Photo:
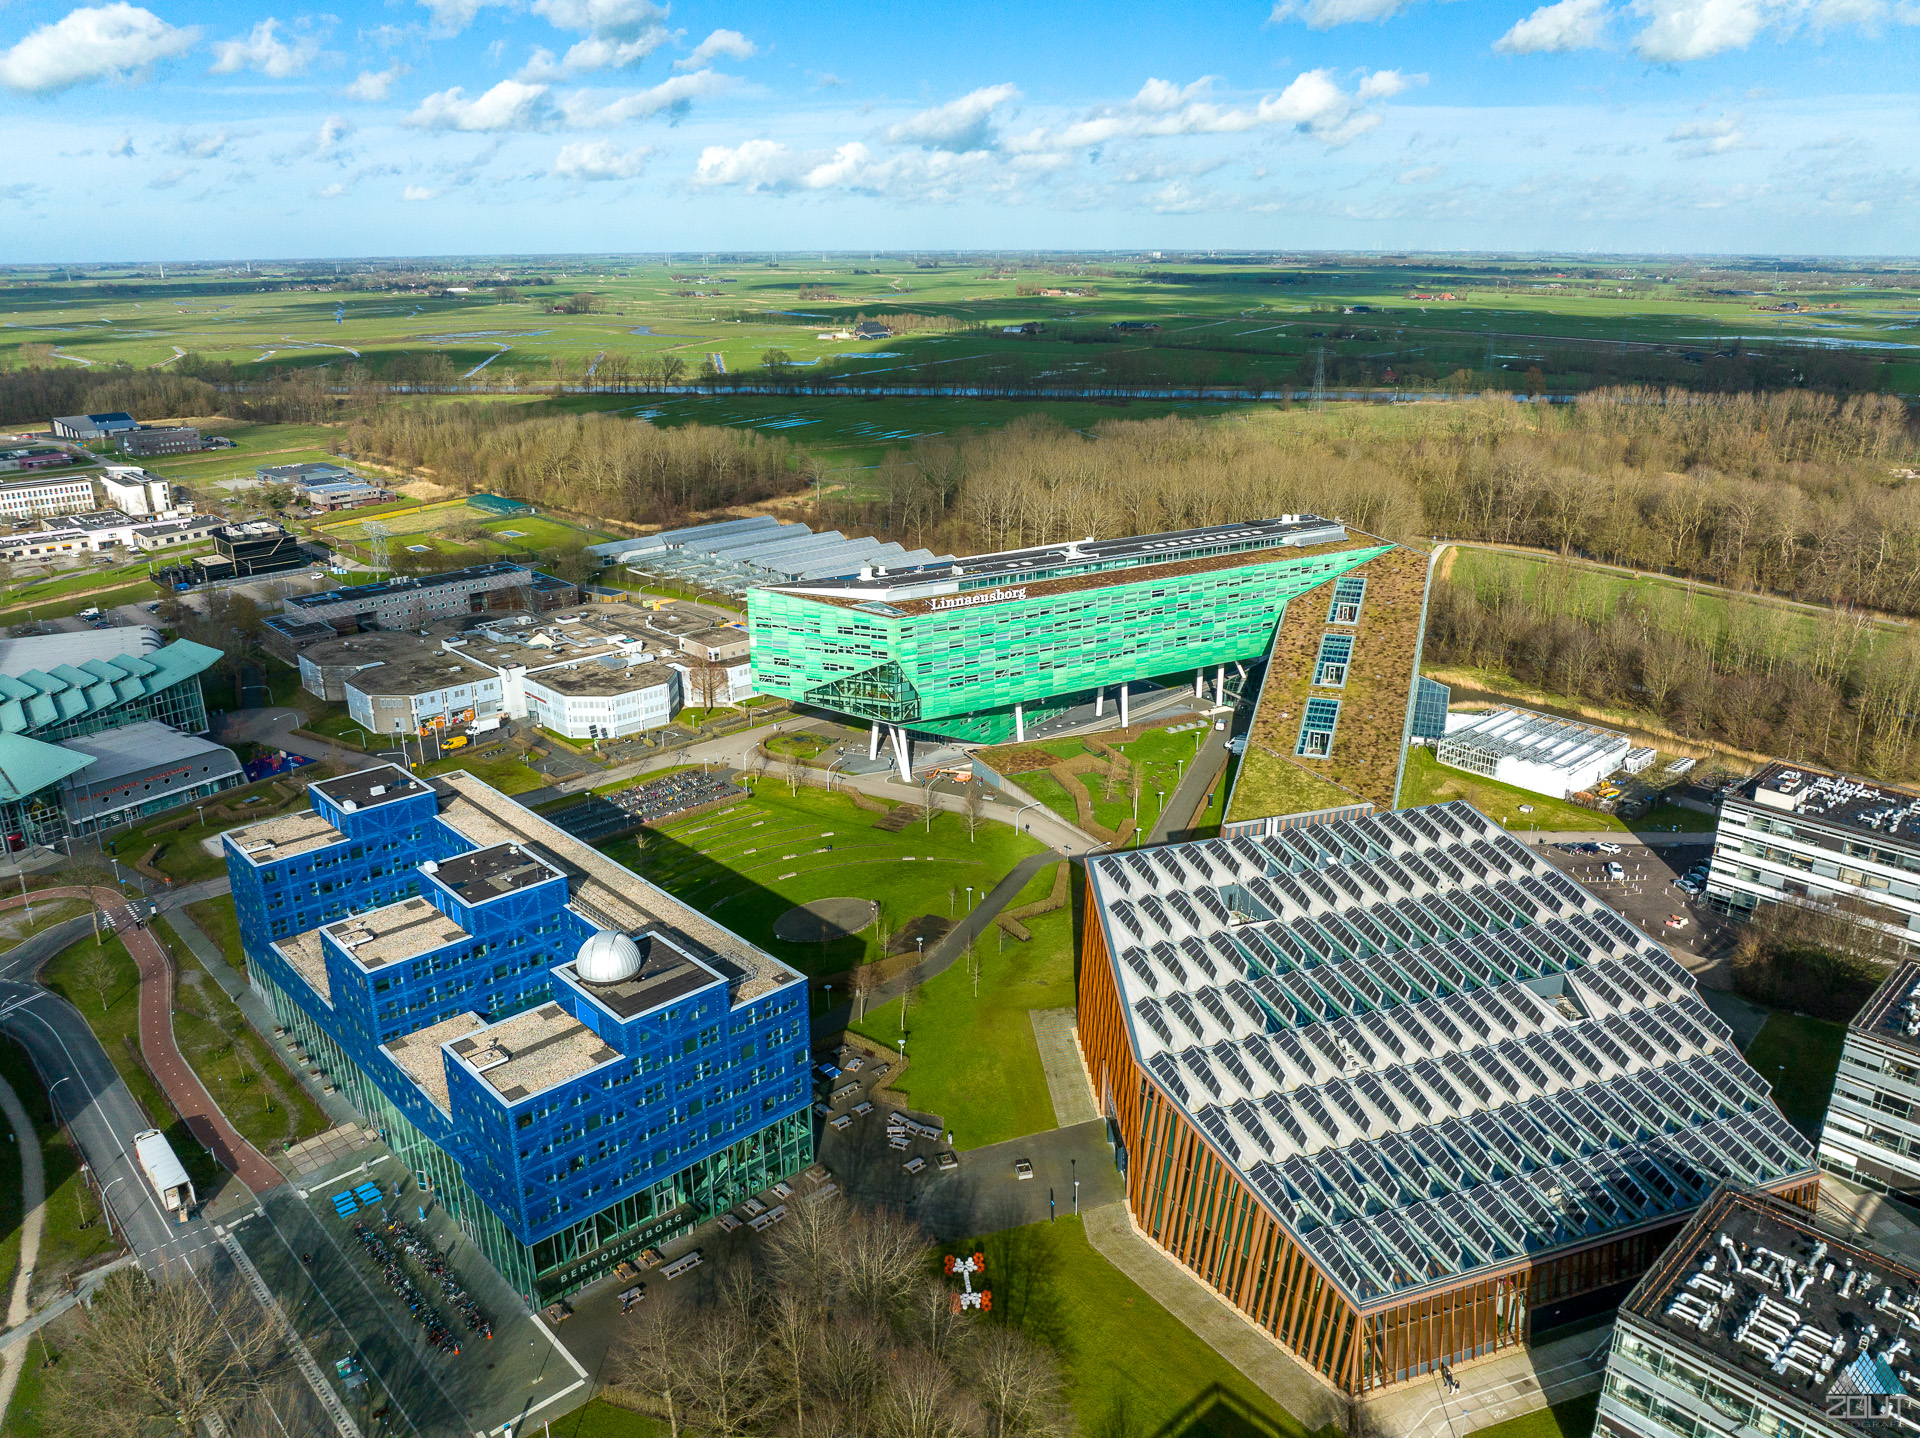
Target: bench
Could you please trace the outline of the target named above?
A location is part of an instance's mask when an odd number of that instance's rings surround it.
[[[723,1233],[730,1233],[738,1229],[741,1225],[741,1221],[730,1213],[720,1215],[718,1225]]]
[[[841,1131],[847,1128],[852,1122],[852,1114],[841,1114],[830,1120],[829,1126],[836,1131]]]
[[[750,1218],[757,1216],[767,1211],[767,1206],[758,1199],[749,1197],[742,1206],[743,1210],[747,1213]]]
[[[666,1266],[662,1271],[665,1278],[671,1281],[691,1271],[704,1262],[701,1250],[694,1249]]]
[[[787,1215],[788,1210],[783,1204],[756,1216],[750,1222],[750,1227],[757,1232],[761,1232],[783,1220]]]
[[[805,1201],[813,1202],[825,1199],[839,1192],[837,1185],[830,1182],[821,1186],[805,1196]]]
[[[636,1304],[646,1296],[646,1290],[644,1285],[636,1285],[621,1292],[619,1296],[622,1313],[628,1312]]]
[[[904,1132],[892,1131],[889,1134],[889,1147],[898,1150],[904,1150],[910,1147],[912,1141]]]
[[[770,1191],[778,1197],[783,1199],[790,1198],[793,1192],[792,1186],[784,1181],[772,1185]]]
[[[873,1108],[873,1104],[868,1101],[863,1101],[853,1107],[851,1111],[853,1115],[862,1117],[872,1112]]]
[[[917,1174],[925,1168],[926,1164],[924,1157],[916,1155],[903,1165],[904,1171],[909,1174]]]
[[[843,1102],[850,1097],[857,1096],[860,1092],[859,1084],[849,1084],[831,1091],[831,1102],[836,1105]]]

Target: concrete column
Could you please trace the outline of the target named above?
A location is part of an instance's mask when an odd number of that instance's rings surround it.
[[[1118,689],[1121,729],[1129,728],[1129,685],[1123,683]]]
[[[1194,696],[1204,698],[1205,690],[1204,669],[1196,669],[1194,680]]]
[[[1015,732],[1016,742],[1025,742],[1023,704],[1017,702],[1014,706]]]
[[[1103,717],[1106,698],[1106,690],[1104,686],[1096,689],[1096,718]]]
[[[876,761],[881,741],[882,727],[877,719],[872,725],[870,732],[868,758],[869,762]]]
[[[910,781],[913,777],[911,768],[910,745],[905,729],[897,725],[892,727],[892,740],[900,775]]]
[[[1215,701],[1217,705],[1225,705],[1225,664],[1216,666],[1215,677]]]

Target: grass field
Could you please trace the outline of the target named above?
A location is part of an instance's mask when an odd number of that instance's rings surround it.
[[[1847,1026],[1781,1011],[1772,1013],[1745,1053],[1749,1063],[1773,1087],[1775,1100],[1786,1118],[1808,1137],[1816,1140],[1828,1105]]]
[[[1165,795],[1170,799],[1205,735],[1203,726],[1196,721],[1166,729],[1150,730],[1134,741],[1115,746],[1140,773],[1141,784],[1138,805],[1138,825],[1143,831],[1154,825]],[[1110,796],[1102,773],[1097,770],[1076,775],[1089,793],[1095,822],[1110,831],[1135,815],[1135,800],[1128,779],[1116,780]],[[1077,823],[1077,806],[1068,790],[1044,770],[1034,770],[1013,776],[1014,782],[1071,823]],[[1068,760],[1089,754],[1104,758],[1078,739],[1060,739],[1018,746],[1043,751],[1057,759]]]
[[[1474,1438],[1588,1438],[1595,1432],[1598,1398],[1597,1392],[1570,1399],[1559,1404],[1477,1430]]]
[[[1612,816],[1490,780],[1439,763],[1427,747],[1410,748],[1400,795],[1403,808],[1463,799],[1493,819],[1514,830],[1538,829],[1552,831],[1628,831],[1628,825]],[[1524,805],[1532,812],[1521,812]]]
[[[1025,943],[1008,937],[997,926],[977,943],[971,962],[965,955],[910,995],[905,1012],[908,1068],[892,1086],[920,1110],[944,1117],[958,1149],[976,1148],[1053,1128],[1056,1121],[1029,1014],[1032,1009],[1067,1008],[1074,1004],[1072,906],[1025,922],[1034,937]],[[853,1030],[890,1047],[901,1037],[901,1003],[896,1000],[873,1010]],[[1050,869],[1035,878],[1034,885],[1050,889],[1054,877]]]
[[[949,916],[949,894],[965,903],[965,885],[990,889],[1026,855],[1043,851],[1041,845],[1001,824],[985,822],[971,840],[959,815],[936,814],[929,829],[917,821],[897,835],[873,827],[878,815],[860,808],[844,796],[806,790],[790,795],[784,782],[771,775],[758,782],[756,796],[722,810],[694,816],[603,846],[609,855],[807,973],[832,973],[880,957],[873,929],[823,945],[789,944],[773,937],[773,923],[792,906],[825,897],[850,896],[879,901],[884,922],[895,932],[917,915]]]
[[[952,1245],[953,1251],[984,1250],[994,1298],[993,1321],[1007,1322],[1054,1348],[1061,1360],[1080,1433],[1092,1435],[1151,1435],[1162,1438],[1303,1438],[1307,1430],[1088,1244],[1080,1220],[1064,1215],[1057,1223],[1027,1226]]]

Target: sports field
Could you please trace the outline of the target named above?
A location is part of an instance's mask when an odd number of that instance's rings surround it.
[[[371,521],[387,528],[392,550],[423,545],[442,552],[471,555],[477,560],[491,555],[576,549],[614,537],[607,532],[583,528],[563,519],[541,514],[494,519],[460,499],[368,513],[352,512],[320,526],[323,532],[358,545],[366,545],[371,537],[366,527]]]
[[[1790,347],[1799,360],[1847,354],[1876,364],[1868,388],[1920,389],[1920,286],[1913,275],[1886,268],[1829,274],[1704,273],[1683,264],[1445,258],[1388,266],[1359,263],[1038,261],[1010,270],[983,263],[793,259],[694,266],[628,257],[584,264],[560,260],[516,262],[509,286],[483,261],[441,281],[470,290],[317,288],[315,275],[266,267],[243,279],[216,269],[117,277],[112,294],[83,278],[16,286],[0,303],[0,356],[51,364],[175,366],[188,352],[265,375],[279,368],[359,365],[376,374],[512,389],[554,380],[633,389],[665,359],[678,362],[681,378],[760,371],[769,350],[794,377],[837,371],[860,383],[938,383],[943,368],[977,383],[977,361],[999,360],[1028,377],[1107,384],[1305,384],[1324,350],[1331,384],[1420,389],[1452,380],[1520,389],[1534,369],[1551,389],[1700,373],[1711,358]],[[838,338],[861,316],[910,315],[900,332],[869,339]],[[1129,321],[1159,328],[1122,335],[1111,327]],[[1031,322],[1038,334],[1007,333]]]
[[[999,823],[983,822],[971,838],[960,815],[941,814],[895,834],[873,827],[881,815],[858,807],[848,797],[803,789],[791,795],[782,780],[770,777],[759,780],[755,796],[723,810],[692,816],[604,847],[611,856],[807,974],[831,974],[881,957],[874,929],[824,944],[793,944],[774,938],[773,924],[788,908],[826,897],[852,897],[876,900],[889,931],[897,932],[918,916],[956,917],[966,903],[966,886],[972,884],[976,901],[1023,858],[1045,847]]]

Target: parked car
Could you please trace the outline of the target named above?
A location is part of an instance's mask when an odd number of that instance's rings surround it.
[[[1605,866],[1606,877],[1610,880],[1622,880],[1626,877],[1623,866],[1615,860]]]

